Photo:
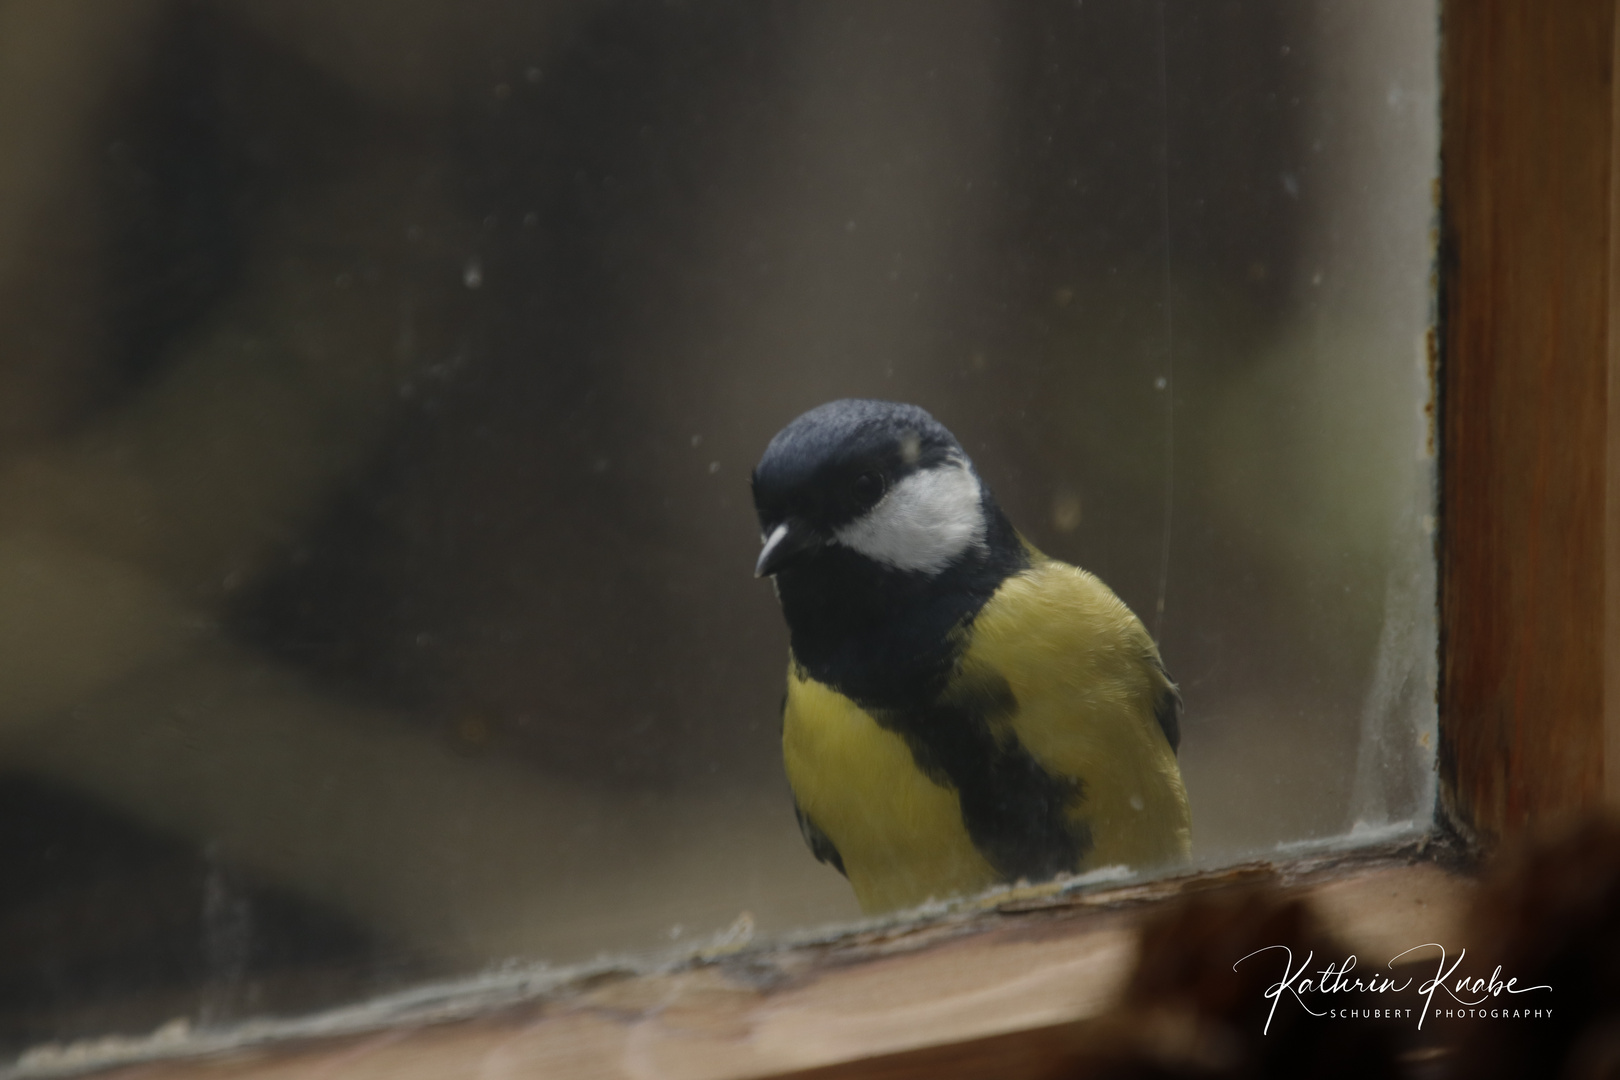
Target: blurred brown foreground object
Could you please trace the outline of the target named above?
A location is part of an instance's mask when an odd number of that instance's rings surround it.
[[[1526,985],[1551,984],[1556,1005],[1553,1022],[1534,1025],[1479,1025],[1461,1045],[1456,1077],[1503,1078],[1538,1075],[1584,1080],[1620,1077],[1620,819],[1611,816],[1587,818],[1506,850],[1487,873],[1468,923],[1467,937]]]
[[[1075,1030],[1073,1058],[1048,1074],[1052,1079],[1085,1077],[1128,1078],[1396,1077],[1489,1080],[1537,1076],[1600,1080],[1620,1076],[1620,874],[1620,822],[1611,817],[1589,817],[1522,838],[1490,863],[1461,934],[1448,941],[1453,958],[1464,944],[1475,963],[1455,969],[1476,978],[1493,969],[1522,987],[1551,986],[1533,1005],[1546,1007],[1547,1016],[1529,1021],[1496,1017],[1444,1018],[1458,1002],[1440,985],[1420,1030],[1414,1020],[1344,1020],[1308,1017],[1302,1010],[1279,1008],[1266,1035],[1261,1033],[1266,1011],[1264,993],[1276,975],[1272,967],[1233,971],[1231,959],[1268,946],[1288,945],[1296,958],[1317,956],[1308,973],[1351,951],[1314,924],[1308,906],[1273,889],[1192,898],[1145,925],[1137,967],[1116,1010]],[[1399,966],[1400,977],[1429,978],[1433,965],[1419,961]],[[1523,1005],[1510,996],[1485,999],[1492,1010]],[[1391,1003],[1368,994],[1357,1005],[1376,1008]],[[1379,967],[1374,954],[1362,969]]]
[[[1313,1018],[1296,1008],[1279,1008],[1268,1024],[1268,989],[1277,979],[1276,965],[1250,956],[1284,946],[1292,960],[1318,959],[1309,970],[1354,952],[1328,933],[1306,903],[1270,888],[1200,896],[1159,914],[1144,927],[1137,967],[1117,1010],[1086,1027],[1077,1059],[1052,1071],[1051,1080],[1072,1077],[1128,1078],[1369,1077],[1398,1075],[1397,1050],[1387,1024],[1371,1020],[1342,1021]],[[1364,995],[1363,1006],[1377,1005],[1372,995]]]

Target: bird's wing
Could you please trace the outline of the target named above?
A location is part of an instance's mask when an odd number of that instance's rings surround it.
[[[1159,658],[1155,656],[1156,665],[1164,683],[1154,708],[1154,716],[1165,736],[1173,753],[1178,752],[1180,740],[1180,720],[1183,710],[1183,700],[1180,692]]]

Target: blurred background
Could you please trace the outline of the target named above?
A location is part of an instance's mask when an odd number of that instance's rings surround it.
[[[1042,549],[1099,573],[1154,631],[1186,698],[1182,756],[1198,861],[1209,865],[1326,838],[1423,826],[1434,800],[1433,456],[1428,355],[1437,105],[1435,9],[1405,0],[625,3],[582,0],[0,0],[0,862],[0,1052],[48,1040],[301,1012],[512,960],[565,962],[702,941],[747,914],[763,933],[856,917],[848,885],[803,848],[780,770],[777,726],[787,639],[769,586],[757,580],[748,473],[772,433],[804,409],[841,395],[913,400],[955,430],[1016,524]]]

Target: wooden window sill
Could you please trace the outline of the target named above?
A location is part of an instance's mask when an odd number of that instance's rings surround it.
[[[471,996],[457,1018],[388,1023],[380,1016],[371,1032],[289,1038],[286,1032],[244,1030],[235,1047],[198,1039],[189,1046],[147,1045],[144,1054],[211,1051],[198,1056],[129,1064],[101,1074],[121,1080],[276,1080],[322,1076],[406,1078],[570,1076],[711,1080],[760,1077],[972,1076],[992,1061],[1001,1080],[1035,1075],[1062,1041],[1064,1026],[1099,1015],[1113,1004],[1132,966],[1139,925],[1162,902],[1194,891],[1269,882],[1305,899],[1328,928],[1361,957],[1382,958],[1427,941],[1455,942],[1472,885],[1466,874],[1431,857],[1418,843],[1275,863],[1253,863],[1163,881],[1053,898],[1005,900],[996,906],[845,934],[789,948],[745,948],[653,974],[593,976],[493,1010]],[[25,1076],[95,1067],[95,1046],[52,1056],[35,1054]],[[141,1047],[103,1047],[107,1058],[143,1056]],[[458,1011],[448,997],[440,1016]]]

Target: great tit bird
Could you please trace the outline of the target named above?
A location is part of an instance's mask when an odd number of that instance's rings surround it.
[[[773,437],[751,479],[762,539],[755,576],[772,576],[791,638],[782,724],[784,759],[801,831],[815,856],[846,874],[864,911],[875,913],[1008,883],[1122,864],[1138,869],[1174,864],[1190,854],[1190,814],[1176,758],[1181,700],[1143,623],[1097,577],[1040,553],[1012,527],[951,432],[918,406],[872,400],[839,400],[806,412]]]

